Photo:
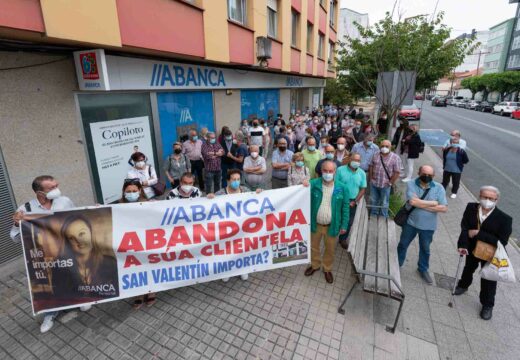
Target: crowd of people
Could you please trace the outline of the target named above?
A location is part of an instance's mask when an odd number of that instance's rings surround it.
[[[363,109],[326,107],[320,111],[297,112],[286,120],[281,113],[271,122],[259,119],[243,120],[236,130],[226,126],[217,134],[206,129],[191,129],[185,142],[176,142],[161,167],[172,189],[163,195],[158,187],[160,175],[142,152],[135,152],[130,160],[131,167],[123,184],[120,203],[129,203],[163,199],[169,200],[219,196],[299,185],[311,188],[311,263],[305,271],[305,276],[310,276],[322,268],[327,283],[333,283],[332,266],[337,241],[344,249],[348,248],[349,234],[358,204],[368,194],[370,214],[388,217],[391,190],[400,178],[407,183],[406,200],[413,210],[402,232],[398,249],[399,264],[403,266],[408,246],[419,235],[419,257],[418,270],[426,283],[433,283],[428,271],[431,241],[436,228],[437,214],[448,209],[444,190],[452,179],[452,199],[456,196],[463,167],[468,161],[459,132],[455,131],[443,150],[445,168],[442,185],[433,181],[434,171],[431,166],[420,166],[417,177],[413,178],[414,161],[424,149],[417,127],[403,120],[391,140],[386,137],[388,121],[384,115],[374,125]],[[56,180],[49,176],[35,178],[32,186],[37,198],[30,201],[31,209],[22,205],[15,215],[12,237],[19,239],[19,222],[27,211],[41,213],[68,209],[74,206],[71,200],[61,195]],[[475,235],[472,225],[464,225],[460,243],[461,253],[471,248],[471,240],[485,231],[487,223],[483,220],[479,224],[480,232]],[[489,188],[480,194],[487,200],[478,209],[483,212],[495,207],[499,192]],[[478,264],[477,259],[469,264],[459,285],[461,294],[470,285],[472,273]],[[151,306],[156,300],[154,293],[134,299],[134,306],[137,310],[144,304]],[[484,283],[482,289],[489,308],[496,288],[496,282],[494,287]],[[49,331],[57,314],[51,312],[45,316],[41,331]],[[504,241],[505,234],[489,235],[495,241]],[[323,256],[320,251],[322,240],[324,244]],[[247,280],[247,274],[241,278]]]

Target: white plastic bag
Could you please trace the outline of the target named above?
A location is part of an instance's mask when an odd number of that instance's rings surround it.
[[[481,277],[485,279],[493,281],[508,282],[516,282],[514,270],[512,265],[503,245],[499,240],[495,254],[491,262],[486,263],[482,268],[481,273]]]

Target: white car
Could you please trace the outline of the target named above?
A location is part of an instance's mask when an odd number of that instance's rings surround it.
[[[519,107],[520,107],[520,103],[518,102],[500,102],[494,106],[492,112],[493,114],[497,113],[503,116],[504,115],[509,115]]]

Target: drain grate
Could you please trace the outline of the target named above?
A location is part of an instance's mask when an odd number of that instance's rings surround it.
[[[455,278],[450,276],[447,276],[442,274],[434,273],[435,281],[437,287],[451,291],[453,290],[453,287],[455,283]]]

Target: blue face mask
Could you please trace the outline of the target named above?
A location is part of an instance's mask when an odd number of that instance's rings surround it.
[[[373,145],[373,141],[367,141],[366,145],[367,143],[367,146],[372,146]]]
[[[198,136],[193,136],[192,139],[193,141],[197,141],[198,140]]]
[[[350,163],[351,168],[356,169],[360,167],[360,162],[352,161]]]
[[[227,141],[228,139],[228,141],[233,139],[233,137],[231,136],[227,136],[225,137]]]
[[[209,140],[210,144],[215,144],[216,143],[216,139],[211,139]]]
[[[138,192],[126,192],[124,193],[125,199],[129,202],[136,202],[139,198],[140,193]]]
[[[460,144],[456,143],[457,144],[454,143],[450,145],[452,146],[450,147],[456,148],[460,148]]]
[[[240,186],[240,180],[235,180],[230,182],[230,186],[232,189],[237,190]]]
[[[315,151],[316,147],[314,146],[308,146],[308,150],[312,152]]]
[[[332,153],[327,153],[326,155],[326,159],[331,160],[334,158],[334,154]]]
[[[323,179],[328,182],[332,181],[334,177],[334,174],[328,173],[323,173],[322,176]]]
[[[305,166],[304,165],[304,162],[302,161],[297,161],[295,162],[296,166],[301,167]]]

